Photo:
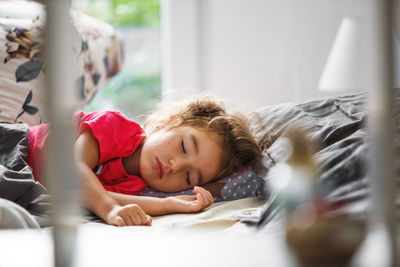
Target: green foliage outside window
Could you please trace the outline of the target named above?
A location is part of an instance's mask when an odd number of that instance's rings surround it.
[[[112,24],[120,26],[136,24],[134,25],[159,26],[159,0],[117,0],[112,2],[112,6],[113,14],[109,21]]]
[[[159,26],[160,0],[73,0],[72,3],[73,8],[81,11],[91,16],[111,24],[117,27],[124,27],[133,25],[140,26]]]

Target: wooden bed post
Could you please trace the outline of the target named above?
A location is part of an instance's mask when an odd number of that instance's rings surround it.
[[[370,173],[373,183],[373,208],[370,220],[372,228],[384,228],[387,235],[389,259],[389,266],[400,266],[398,253],[397,234],[395,212],[395,191],[396,187],[395,182],[395,173],[394,120],[393,116],[395,95],[394,92],[393,42],[393,4],[391,0],[373,0],[372,3],[371,25],[368,43],[370,44],[370,61],[368,66],[369,88],[369,122],[372,139]]]
[[[52,220],[54,227],[53,231],[55,266],[59,267],[63,266],[67,267],[75,265],[75,251],[79,201],[80,196],[76,176],[75,164],[73,158],[73,144],[74,140],[73,129],[73,113],[77,106],[77,93],[73,86],[71,28],[69,17],[70,0],[47,0],[47,15],[45,47],[47,64],[45,68],[47,82],[46,89],[48,100],[48,116],[51,127],[50,131],[48,152],[47,173],[49,188],[52,195],[53,216]]]

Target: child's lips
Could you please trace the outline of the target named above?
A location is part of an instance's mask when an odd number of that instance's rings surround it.
[[[156,160],[156,167],[155,165],[156,172],[160,179],[161,179],[164,174],[164,168],[162,164],[158,159],[157,157]]]

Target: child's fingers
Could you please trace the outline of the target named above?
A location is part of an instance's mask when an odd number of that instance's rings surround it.
[[[150,226],[151,224],[151,217],[144,212],[142,208],[141,210],[140,206],[137,214],[140,217],[141,221],[140,225],[148,225],[150,221]]]
[[[213,204],[214,203],[214,199],[211,193],[212,192],[210,192],[206,190],[207,192],[208,197],[209,201],[209,205]]]
[[[203,204],[206,206],[208,206],[212,204],[213,202],[213,198],[210,192],[207,190],[201,187],[196,186],[195,185],[194,190],[197,193],[195,194],[199,194],[203,196]]]
[[[194,186],[194,189],[193,187],[195,194],[196,192],[196,194],[200,192],[203,188],[202,188],[198,186]]]
[[[149,224],[149,220],[147,215],[143,210],[141,207],[136,204],[129,204],[124,206],[119,210],[118,215],[122,217],[125,222],[126,225],[147,225]]]
[[[147,225],[148,221],[147,215],[145,214],[143,210],[141,210],[136,214],[138,218],[138,225]]]
[[[126,226],[126,224],[123,218],[119,216],[117,216],[115,220],[115,225],[118,226]]]
[[[152,217],[148,215],[146,215],[147,221],[146,225],[149,226],[153,225],[152,224]]]
[[[201,209],[205,207],[207,203],[207,201],[203,191],[199,190],[197,194],[197,195],[199,206]]]
[[[125,214],[122,216],[126,224],[126,226],[130,226],[134,225],[134,221],[133,223],[132,219],[129,214]]]
[[[189,204],[195,208],[196,210],[201,209],[203,205],[204,199],[203,195],[199,192],[197,194],[196,192],[195,200],[188,203]]]
[[[207,205],[211,205],[213,202],[213,198],[210,192],[207,190],[203,188],[202,187],[204,195],[207,203]]]
[[[133,224],[131,225],[142,225],[143,223],[142,224],[142,219],[140,215],[136,213],[132,214],[129,215],[129,216]]]
[[[148,219],[146,213],[142,210],[140,206],[136,205],[132,205],[134,206],[130,206],[128,212],[130,219],[133,224],[131,225],[145,225],[148,223]]]

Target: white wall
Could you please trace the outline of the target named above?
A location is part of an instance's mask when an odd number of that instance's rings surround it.
[[[163,69],[163,90],[172,88],[179,89],[189,87],[188,93],[207,90],[219,96],[248,104],[255,108],[276,103],[309,99],[327,95],[317,91],[317,85],[336,33],[342,18],[349,16],[366,17],[370,0],[163,0],[162,5],[162,35],[164,48]]]

